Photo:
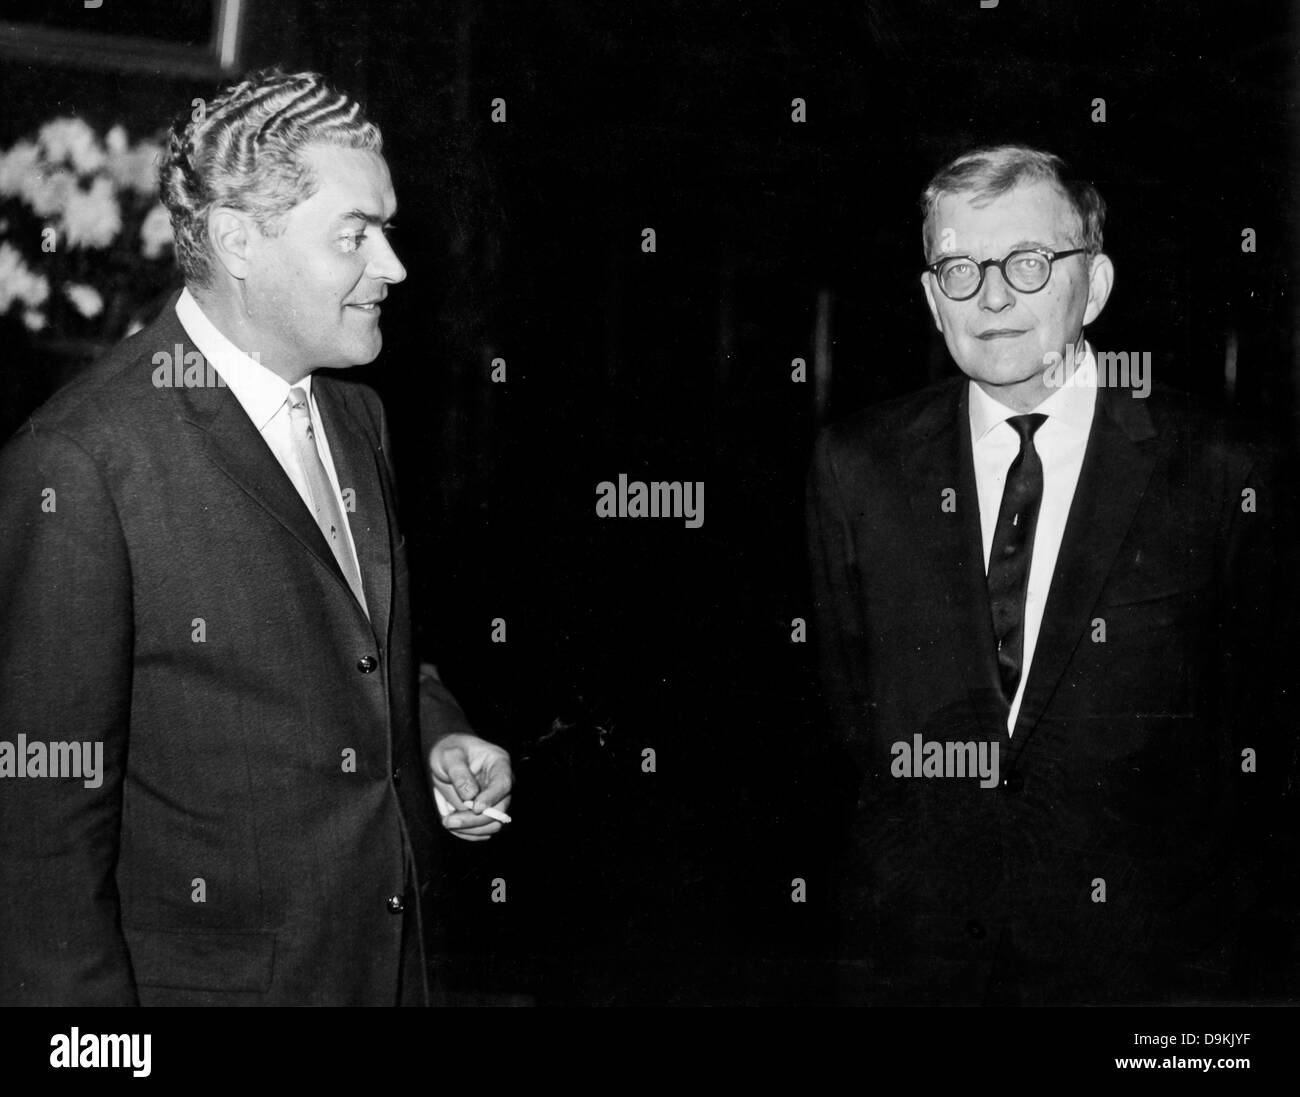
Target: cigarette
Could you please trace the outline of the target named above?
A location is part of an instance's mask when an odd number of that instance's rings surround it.
[[[512,818],[508,814],[493,807],[488,806],[483,809],[483,814],[502,823],[508,823],[512,822]]]

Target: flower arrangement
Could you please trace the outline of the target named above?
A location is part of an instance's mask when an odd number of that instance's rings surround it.
[[[131,144],[123,127],[117,124],[101,139],[87,122],[77,117],[62,117],[42,125],[35,140],[21,140],[0,155],[0,316],[17,315],[28,330],[46,339],[112,342],[144,325],[175,279],[170,218],[158,200],[157,165],[162,146],[148,139]]]

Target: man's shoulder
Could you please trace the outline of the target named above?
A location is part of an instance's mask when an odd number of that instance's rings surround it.
[[[1203,394],[1164,384],[1152,384],[1148,397],[1135,396],[1133,391],[1111,390],[1108,394],[1116,414],[1135,422],[1145,412],[1154,431],[1171,447],[1209,466],[1248,468],[1261,460],[1277,461],[1282,450],[1281,437],[1257,415],[1250,415],[1237,408],[1226,408]]]
[[[110,438],[123,441],[150,433],[159,421],[160,404],[170,409],[170,385],[158,385],[159,369],[166,366],[164,380],[172,381],[177,371],[172,360],[179,358],[183,370],[187,344],[185,333],[169,306],[155,322],[117,343],[39,407],[19,429],[15,437],[22,435],[58,434],[91,448],[96,441]]]
[[[968,380],[964,377],[954,377],[937,382],[926,387],[865,407],[823,428],[817,442],[818,450],[836,458],[847,458],[854,455],[867,459],[892,455],[941,429],[952,429],[962,402],[962,391]]]

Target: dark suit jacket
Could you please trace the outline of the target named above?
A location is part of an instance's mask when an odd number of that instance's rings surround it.
[[[1290,577],[1275,553],[1283,500],[1256,448],[1173,392],[1155,390],[1148,400],[1102,388],[1014,735],[1006,733],[983,560],[964,377],[867,410],[824,431],[816,445],[808,496],[816,637],[831,725],[858,772],[839,896],[841,970],[849,999],[873,1002],[1072,1002],[1188,1000],[1233,994],[1235,940],[1244,909],[1258,903],[1256,859],[1282,826],[1283,761],[1294,749],[1294,730],[1268,716],[1283,696],[1268,663]],[[893,777],[891,746],[919,734],[929,740],[997,743],[1002,784],[987,790],[977,780]],[[1260,772],[1243,774],[1241,750],[1257,749]],[[1242,510],[1244,489],[1256,490],[1254,514]],[[955,509],[943,507],[945,489],[955,489]]]
[[[453,698],[434,682],[425,683],[426,742],[420,745],[404,540],[397,523],[389,443],[382,405],[372,390],[334,375],[317,374],[313,384],[341,485],[356,492],[351,524],[371,618],[358,605],[313,518],[234,396],[226,387],[155,387],[155,353],[192,349],[170,305],[156,324],[127,340],[37,412],[0,453],[0,734],[6,739],[103,742],[103,786],[88,790],[82,781],[27,777],[0,781],[0,1001],[10,1003],[143,1004],[392,1004],[426,999],[420,941],[437,825],[424,759],[434,737],[469,727]]]

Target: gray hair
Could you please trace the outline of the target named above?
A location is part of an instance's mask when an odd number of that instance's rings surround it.
[[[301,153],[308,145],[323,144],[381,152],[382,138],[378,128],[366,119],[359,103],[334,89],[317,73],[286,74],[277,70],[261,70],[222,90],[204,110],[178,118],[170,130],[159,167],[160,195],[171,217],[177,259],[187,283],[207,284],[213,267],[207,227],[208,213],[219,205],[249,213],[263,235],[276,236],[288,211],[313,195],[318,185]]]
[[[944,195],[973,192],[977,203],[991,201],[1024,182],[1049,181],[1066,197],[1080,221],[1080,231],[1074,245],[1085,249],[1090,257],[1102,251],[1106,204],[1092,183],[1071,176],[1064,161],[1055,155],[1025,146],[1002,145],[976,149],[957,157],[938,172],[923,191],[920,202],[923,215],[923,246],[928,260],[932,246],[939,199]]]

